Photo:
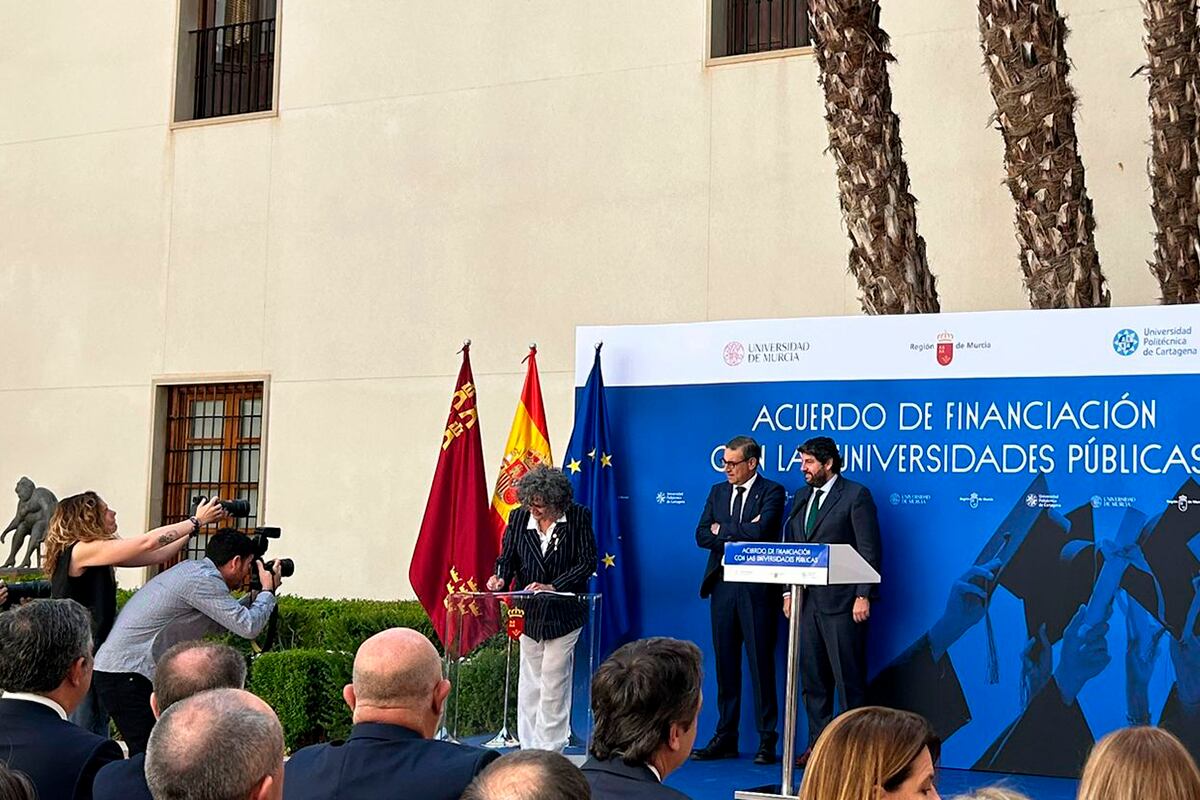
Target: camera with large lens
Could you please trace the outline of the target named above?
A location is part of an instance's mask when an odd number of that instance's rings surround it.
[[[273,571],[277,562],[280,567],[280,576],[284,578],[290,577],[294,574],[295,568],[294,560],[287,558],[266,561],[262,560],[267,551],[270,539],[277,539],[281,537],[281,529],[277,527],[259,527],[254,529],[251,538],[254,545],[254,561],[256,566],[261,561],[267,571]],[[255,565],[250,572],[250,590],[258,591],[263,588]]]
[[[51,585],[49,580],[37,580],[5,584],[8,593],[6,605],[18,605],[24,601],[28,600],[51,597]]]
[[[219,504],[231,517],[238,518],[248,517],[251,512],[249,500],[243,499],[235,499],[233,500],[220,500]],[[202,502],[207,502],[208,498],[201,496],[192,498],[192,506],[193,512]]]

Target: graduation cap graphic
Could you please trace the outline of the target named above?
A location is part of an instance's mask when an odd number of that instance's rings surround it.
[[[1046,636],[1051,644],[1060,640],[1067,625],[1078,610],[1091,597],[1100,563],[1094,547],[1094,521],[1090,504],[1085,504],[1063,516],[1050,509],[1043,509],[998,576],[998,582],[1023,601],[1028,636],[1035,637],[1044,624]]]
[[[1039,474],[1020,495],[1008,514],[981,550],[975,563],[981,565],[996,562],[995,581],[987,585],[979,578],[974,582],[986,590],[989,603],[996,586],[1003,586],[1023,602],[1028,636],[1034,637],[1044,623],[1051,644],[1058,640],[1072,617],[1091,594],[1095,573],[1093,520],[1089,504],[1064,517],[1051,509],[1041,507],[1040,497],[1049,493],[1045,474]],[[987,674],[989,683],[996,683],[1000,676],[990,613],[986,617],[988,636]]]
[[[1200,484],[1190,477],[1177,491],[1169,506],[1145,525],[1137,541],[1147,569],[1127,570],[1121,586],[1179,640],[1183,635],[1189,609],[1196,595],[1196,582],[1200,572],[1200,561],[1196,554],[1200,532]]]
[[[1026,498],[1047,494],[1048,487],[1045,475],[1040,472],[1022,493],[1007,515],[981,550],[975,561],[976,567],[999,560],[1001,572],[1021,545],[1041,513],[1041,509],[1027,502]],[[980,584],[987,592],[989,597],[996,587],[994,582],[986,586]]]

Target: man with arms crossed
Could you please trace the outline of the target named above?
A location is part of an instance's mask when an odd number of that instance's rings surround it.
[[[781,485],[758,474],[761,446],[751,437],[737,436],[727,443],[722,460],[727,480],[712,486],[696,531],[696,545],[710,551],[700,590],[700,598],[712,598],[710,606],[716,664],[719,722],[711,742],[692,753],[696,760],[737,758],[742,678],[742,648],[744,644],[751,674],[759,742],[754,762],[767,765],[776,761],[777,719],[775,656],[778,592],[774,586],[724,581],[722,561],[725,543],[750,541],[779,542],[786,494]]]

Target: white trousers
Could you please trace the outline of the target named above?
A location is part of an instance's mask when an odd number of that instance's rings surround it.
[[[563,636],[539,642],[523,635],[520,639],[520,671],[518,689],[517,727],[521,748],[561,752],[569,741],[574,649],[583,629],[577,629]]]

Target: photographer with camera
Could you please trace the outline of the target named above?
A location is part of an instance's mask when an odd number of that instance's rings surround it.
[[[176,556],[188,541],[202,526],[226,517],[227,511],[218,499],[198,504],[192,517],[177,523],[160,527],[138,536],[123,539],[118,533],[116,513],[94,490],[61,499],[51,516],[45,542],[44,570],[50,579],[52,597],[74,599],[85,607],[91,615],[94,647],[98,649],[104,642],[117,616],[115,567],[134,567],[165,563]],[[93,688],[70,716],[72,722],[101,736],[108,737],[109,719]]]
[[[257,637],[266,627],[276,603],[275,595],[286,570],[285,559],[267,563],[262,560],[269,532],[251,536],[232,529],[222,529],[208,540],[205,559],[184,561],[153,578],[130,598],[124,607],[106,641],[96,654],[94,681],[101,699],[128,745],[130,756],[144,751],[155,720],[149,704],[156,659],[173,644],[228,630],[248,640]],[[237,600],[229,593],[245,586],[254,569],[260,589]]]

